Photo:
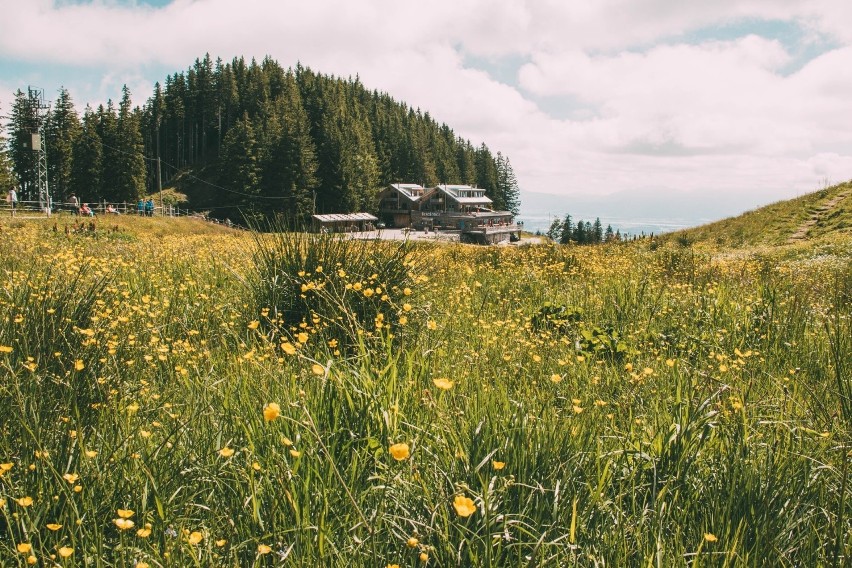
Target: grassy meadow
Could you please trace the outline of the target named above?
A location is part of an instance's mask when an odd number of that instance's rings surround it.
[[[852,411],[852,245],[848,236],[833,235],[776,248],[728,249],[713,245],[642,241],[596,247],[553,246],[485,247],[421,243],[349,242],[315,236],[228,231],[199,221],[128,218],[99,221],[95,230],[65,231],[70,219],[0,221],[0,566],[217,566],[590,566],[848,566],[852,552],[852,506],[849,494]]]

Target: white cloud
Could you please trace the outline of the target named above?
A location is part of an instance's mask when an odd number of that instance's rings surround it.
[[[780,195],[813,188],[825,177],[838,181],[852,176],[852,4],[846,0],[719,0],[715,2],[593,0],[435,0],[427,5],[387,0],[369,2],[252,0],[176,0],[162,9],[103,0],[82,4],[56,3],[50,0],[0,0],[0,105],[8,112],[11,91],[31,75],[2,76],[3,61],[79,68],[87,78],[68,86],[81,112],[86,103],[120,98],[120,85],[128,84],[138,105],[150,94],[154,80],[164,81],[161,69],[180,71],[207,52],[223,58],[271,56],[287,67],[299,61],[319,72],[359,77],[368,88],[383,90],[449,124],[460,135],[509,155],[524,190],[552,192],[611,192],[634,189],[743,191]],[[803,40],[837,46],[788,76],[794,46],[754,34],[725,41],[686,43],[689,32],[714,26],[776,20],[801,27]],[[527,61],[518,74],[518,87],[495,81],[485,69],[466,68],[466,55],[486,60],[508,56]],[[544,96],[553,104],[583,105],[585,118],[559,119],[535,105]],[[39,83],[49,91],[59,87],[41,78]],[[97,69],[100,79],[88,78]]]

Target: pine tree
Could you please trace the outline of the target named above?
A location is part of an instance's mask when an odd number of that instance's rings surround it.
[[[12,163],[9,155],[8,146],[8,142],[5,135],[5,124],[0,121],[0,193],[6,191],[12,186],[17,184],[12,169]],[[0,107],[0,114],[2,110]]]
[[[19,201],[38,200],[38,182],[37,157],[32,148],[32,135],[38,131],[38,118],[29,97],[19,90],[15,94],[9,126],[9,157],[11,158],[13,174],[20,184]]]
[[[601,222],[599,218],[596,219],[591,230],[591,242],[598,244],[603,241],[603,230]]]
[[[567,244],[573,240],[575,240],[575,229],[572,223],[572,219],[570,214],[566,214],[562,227],[561,233],[559,241],[562,244]]]
[[[476,152],[476,172],[477,170],[476,183],[477,187],[484,189],[493,201],[493,208],[497,210],[506,210],[505,196],[499,192],[497,164],[486,144],[482,143]]]
[[[608,224],[605,232],[604,239],[605,242],[610,242],[614,240],[615,240],[615,235],[611,225],[612,224]]]
[[[63,87],[52,111],[48,116],[45,128],[49,187],[53,199],[58,202],[64,202],[70,193],[72,171],[73,167],[73,149],[81,130],[80,120],[67,90]]]
[[[100,136],[98,132],[98,116],[87,106],[84,113],[80,132],[75,141],[72,151],[72,165],[69,182],[68,195],[73,193],[81,199],[87,196],[104,195],[102,186],[103,160],[103,148]]]
[[[98,177],[101,183],[97,186],[92,185],[89,190],[77,195],[81,202],[89,202],[101,199],[112,202],[122,202],[118,190],[120,183],[117,165],[121,163],[118,135],[117,117],[115,108],[112,100],[108,100],[106,108],[100,104],[95,114],[97,118],[96,127],[96,132],[103,149],[100,173]]]
[[[119,110],[116,125],[116,154],[117,160],[115,164],[116,184],[113,200],[118,201],[136,202],[145,192],[146,166],[143,143],[140,128],[140,120],[139,113],[134,111],[131,106],[130,92],[126,84],[122,90],[122,99],[119,105]]]
[[[224,138],[219,164],[219,184],[225,188],[225,192],[218,198],[223,205],[222,214],[236,217],[241,216],[254,219],[259,214],[258,197],[260,193],[261,172],[258,145],[252,121],[246,112]]]
[[[512,212],[514,215],[518,215],[520,208],[520,192],[517,180],[508,157],[504,157],[501,152],[497,152],[497,157],[496,164],[498,176],[497,183],[497,194],[501,196],[502,200],[502,209]]]
[[[557,217],[553,219],[553,220],[549,228],[546,233],[546,236],[554,242],[561,242],[561,240],[563,229],[563,221]]]

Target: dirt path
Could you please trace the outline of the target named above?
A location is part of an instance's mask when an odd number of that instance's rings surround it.
[[[819,205],[817,209],[811,215],[807,220],[803,222],[789,238],[787,243],[793,243],[805,239],[811,228],[815,226],[824,215],[829,212],[838,204],[850,194],[850,189],[847,189],[840,193],[833,198]]]

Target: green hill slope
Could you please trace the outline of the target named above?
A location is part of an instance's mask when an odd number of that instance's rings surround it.
[[[841,232],[852,234],[852,180],[793,199],[777,202],[735,217],[669,234],[669,238],[680,239],[737,247],[763,244],[768,245],[790,244]]]

